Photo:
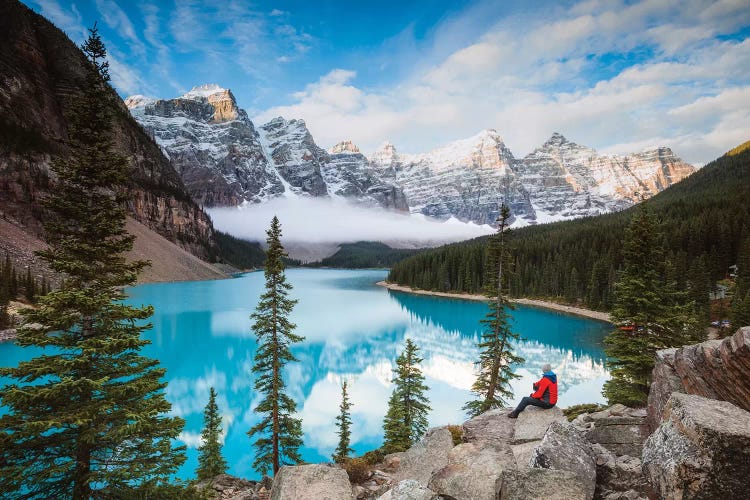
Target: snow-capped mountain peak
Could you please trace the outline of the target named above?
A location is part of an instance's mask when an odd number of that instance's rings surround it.
[[[329,153],[333,154],[344,153],[360,153],[359,149],[351,140],[347,140],[341,142],[330,148]]]
[[[127,108],[131,110],[135,108],[144,107],[155,102],[156,99],[142,95],[133,95],[126,98],[124,102]]]
[[[193,87],[191,90],[181,96],[181,97],[185,99],[206,98],[206,99],[212,95],[219,93],[226,93],[230,91],[218,85],[219,84],[210,83]]]

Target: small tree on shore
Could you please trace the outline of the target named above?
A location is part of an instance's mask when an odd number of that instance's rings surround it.
[[[334,462],[341,463],[347,460],[354,451],[350,446],[351,430],[351,415],[350,411],[352,405],[349,399],[348,392],[348,385],[346,379],[342,384],[342,400],[339,408],[340,412],[336,419],[338,429],[337,433],[339,437],[339,441],[336,449],[332,457]]]
[[[202,444],[198,449],[199,453],[198,460],[199,464],[196,473],[198,480],[210,479],[220,474],[224,474],[228,467],[226,461],[222,455],[221,450],[222,419],[216,401],[216,393],[213,387],[210,388],[209,400],[204,411],[204,426],[201,434]]]
[[[384,420],[384,439],[383,450],[387,453],[402,451],[407,449],[418,440],[425,433],[428,424],[427,415],[430,409],[429,400],[426,395],[428,388],[424,383],[424,377],[418,365],[424,360],[418,356],[419,348],[411,339],[407,339],[404,351],[397,359],[393,377],[394,389],[388,403],[388,410]]]
[[[470,416],[475,416],[492,409],[505,407],[509,399],[514,396],[510,387],[511,381],[519,377],[513,371],[513,366],[524,362],[523,358],[513,352],[513,344],[521,339],[510,327],[510,318],[508,311],[514,309],[504,294],[507,283],[507,273],[504,274],[504,265],[507,269],[508,254],[506,247],[510,213],[507,205],[502,205],[497,234],[490,238],[487,255],[488,263],[488,274],[485,280],[485,294],[492,299],[488,304],[489,310],[486,317],[481,322],[485,329],[477,346],[480,350],[477,379],[472,386],[472,391],[478,398],[468,402],[463,407]]]
[[[298,361],[289,350],[292,344],[302,342],[304,338],[293,333],[297,326],[288,320],[296,301],[288,297],[292,285],[286,281],[284,259],[287,255],[281,243],[281,227],[278,219],[275,215],[267,232],[267,245],[265,269],[265,291],[261,296],[255,312],[250,316],[254,321],[252,328],[258,340],[253,369],[256,376],[254,387],[263,397],[254,411],[262,415],[260,422],[251,428],[247,435],[255,438],[256,456],[253,466],[263,475],[270,470],[275,474],[282,464],[298,464],[302,460],[298,450],[302,443],[301,419],[295,417],[296,405],[293,399],[286,394],[282,370],[288,362]]]

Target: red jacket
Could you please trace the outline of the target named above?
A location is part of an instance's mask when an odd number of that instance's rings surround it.
[[[556,375],[550,372],[545,374],[539,381],[534,384],[535,392],[530,396],[536,399],[539,399],[553,405],[555,405],[557,401],[557,384]]]

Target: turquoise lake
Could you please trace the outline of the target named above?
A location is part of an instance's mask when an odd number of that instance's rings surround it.
[[[463,405],[469,399],[480,324],[487,310],[485,303],[392,292],[374,284],[388,275],[386,270],[336,270],[290,269],[286,273],[293,286],[292,297],[300,300],[291,317],[305,341],[293,350],[300,362],[288,365],[285,373],[290,394],[297,402],[304,429],[303,459],[312,462],[328,461],[337,441],[333,421],[338,411],[341,381],[350,380],[353,447],[358,454],[379,447],[382,440],[381,426],[390,390],[391,369],[407,338],[413,339],[420,347],[432,408],[430,426],[464,422]],[[158,359],[167,370],[167,396],[173,406],[173,412],[187,420],[181,439],[188,447],[188,459],[178,475],[186,479],[194,477],[203,410],[211,387],[217,389],[226,435],[223,451],[230,465],[229,473],[250,479],[259,477],[252,468],[253,448],[246,432],[257,420],[252,410],[259,400],[253,389],[252,363],[256,344],[249,317],[257,302],[263,286],[262,271],[224,280],[140,285],[129,290],[131,304],[152,304],[156,310],[147,336],[152,342],[143,353]],[[514,385],[516,401],[531,392],[531,383],[539,378],[542,364],[549,362],[559,377],[559,407],[586,402],[604,402],[600,392],[608,376],[602,342],[609,324],[536,308],[519,306],[513,313],[515,330],[526,339],[516,348],[526,362],[516,370],[521,377]],[[7,342],[0,345],[0,366],[11,366],[33,354]]]

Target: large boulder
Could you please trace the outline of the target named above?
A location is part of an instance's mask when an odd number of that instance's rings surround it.
[[[508,444],[484,441],[477,441],[461,444],[452,449],[448,455],[448,464],[434,473],[428,485],[431,490],[445,497],[466,500],[495,500],[495,484],[503,470],[515,467],[515,458]]]
[[[595,454],[590,443],[586,439],[582,432],[569,423],[553,422],[549,427],[541,442],[533,451],[529,463],[530,467],[570,471],[574,473],[581,483],[586,492],[586,496],[589,500],[593,498],[596,484],[596,463]]]
[[[515,458],[518,467],[530,467],[530,461],[535,449],[541,442],[541,440],[537,441],[531,441],[515,445],[511,445],[511,449]]]
[[[271,491],[270,500],[353,500],[352,488],[347,475],[346,471],[336,466],[321,464],[310,464],[295,466],[283,466],[276,474]]]
[[[616,456],[610,451],[598,444],[593,444],[592,448],[594,452],[596,461],[596,477],[597,483],[594,498],[611,500],[628,499],[626,500],[647,499],[654,496],[651,489],[642,472],[640,458],[627,456]]]
[[[712,400],[693,395],[673,393],[668,401],[663,414],[662,422],[654,433],[647,439],[643,451],[642,462],[643,472],[656,492],[663,498],[702,499],[725,498],[747,498],[750,473],[750,413],[728,402]]]
[[[391,489],[378,498],[378,500],[432,500],[438,497],[436,494],[415,480],[403,480],[398,483]]]
[[[661,415],[665,405],[672,393],[677,392],[684,392],[680,378],[674,368],[674,359],[676,348],[658,350],[655,357],[655,364],[652,373],[652,383],[649,391],[647,411],[648,411],[647,422],[650,432],[653,432],[659,425],[661,421]]]
[[[444,427],[429,429],[421,441],[415,444],[400,457],[397,470],[394,475],[396,483],[410,478],[417,481],[424,486],[428,484],[433,472],[448,464],[448,454],[453,447],[453,441],[449,430]]]
[[[621,404],[617,404],[599,412],[581,415],[574,420],[573,425],[585,431],[587,439],[592,443],[600,444],[618,456],[626,455],[640,457],[644,441],[649,434],[649,427],[646,419],[647,415],[646,410],[629,408]]]
[[[532,406],[529,406],[522,412],[518,416],[516,420],[513,437],[512,444],[519,444],[531,441],[541,440],[550,425],[554,422],[561,422],[566,421],[561,409],[556,407],[549,409],[544,409]]]
[[[513,436],[515,424],[516,420],[507,418],[507,416],[513,409],[498,409],[485,412],[463,423],[463,439],[468,442],[479,441],[506,444],[510,442]]]
[[[713,340],[672,350],[658,352],[652,378],[652,388],[649,398],[649,422],[653,429],[657,426],[663,410],[669,397],[672,392],[681,392],[723,401],[727,401],[742,409],[750,411],[750,327],[744,327],[737,330],[733,335],[722,340]]]
[[[504,500],[583,500],[589,498],[587,489],[573,472],[561,470],[547,469],[536,469],[520,468],[504,470],[496,486],[497,498]]]

